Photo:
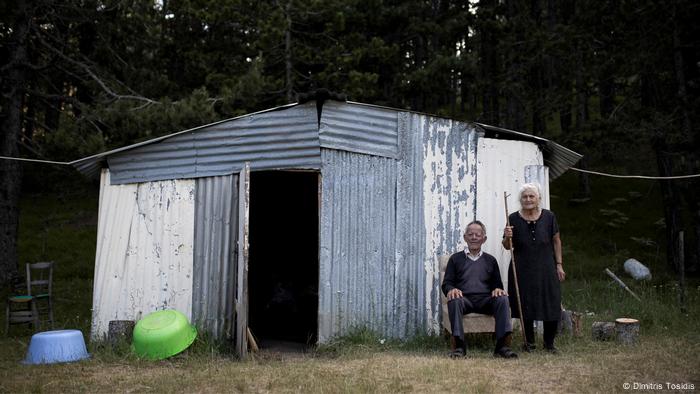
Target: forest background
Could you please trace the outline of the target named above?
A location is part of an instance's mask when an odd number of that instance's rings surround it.
[[[69,161],[150,138],[295,101],[298,95],[321,87],[345,94],[354,101],[407,109],[510,128],[551,139],[584,155],[579,167],[623,174],[670,175],[700,173],[700,139],[697,130],[700,112],[700,3],[688,0],[657,1],[647,0],[485,0],[479,1],[283,0],[279,1],[209,0],[171,1],[19,0],[0,3],[0,156],[59,161]],[[30,165],[0,159],[0,284],[16,269],[20,195],[48,191],[74,183],[75,173],[63,167]],[[669,271],[697,267],[700,254],[700,180],[660,181],[666,238],[665,242]],[[579,176],[577,200],[591,198],[588,175]],[[685,234],[683,251],[678,247],[680,231]]]

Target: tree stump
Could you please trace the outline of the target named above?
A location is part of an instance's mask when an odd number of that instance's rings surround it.
[[[615,323],[611,322],[594,322],[592,325],[592,337],[594,340],[605,341],[612,340],[615,336]]]
[[[636,344],[638,342],[640,325],[638,320],[629,318],[619,318],[615,320],[615,327],[616,337],[618,342],[623,344],[630,345]]]
[[[135,326],[135,322],[130,320],[114,320],[109,322],[108,331],[108,342],[114,345],[122,341],[126,343],[131,343],[133,332]]]

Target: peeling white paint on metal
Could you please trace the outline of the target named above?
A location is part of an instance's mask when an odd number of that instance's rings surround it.
[[[425,278],[425,295],[424,306],[427,311],[428,320],[426,330],[434,333],[439,330],[440,317],[439,296],[439,256],[449,254],[462,248],[462,230],[469,221],[473,220],[475,208],[474,188],[476,180],[474,176],[476,154],[474,140],[475,132],[464,123],[440,118],[426,117],[423,139],[423,181],[424,221],[426,230],[425,253],[423,260],[423,267]]]
[[[539,181],[543,187],[543,207],[547,208],[549,204],[549,188],[546,169],[543,165],[542,153],[536,144],[531,142],[503,140],[487,138],[478,138],[477,159],[478,171],[477,182],[476,217],[485,224],[487,229],[487,240],[481,249],[493,255],[498,261],[503,283],[507,290],[507,273],[510,260],[510,252],[504,249],[501,244],[504,227],[506,223],[505,204],[503,195],[504,191],[510,195],[508,199],[508,207],[509,213],[519,211],[518,190],[522,184],[531,181]],[[539,166],[540,170],[531,166]]]
[[[191,319],[194,225],[194,180],[177,180],[121,185],[110,185],[109,170],[102,171],[95,269],[91,339],[101,339],[106,334],[110,320],[138,320],[147,314],[161,309],[176,309]]]

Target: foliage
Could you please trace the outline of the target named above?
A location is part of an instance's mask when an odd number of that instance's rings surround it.
[[[495,124],[551,138],[585,155],[587,166],[620,173],[655,173],[663,158],[667,158],[666,172],[697,173],[700,169],[698,119],[700,76],[700,45],[697,18],[700,8],[694,1],[680,0],[667,4],[649,0],[635,1],[436,1],[238,0],[173,2],[169,1],[22,0],[14,7],[3,5],[0,21],[0,80],[4,94],[0,105],[7,143],[0,144],[3,154],[68,161],[154,137],[294,101],[297,95],[321,87],[348,94],[349,99]],[[685,210],[680,225],[666,212],[669,242],[680,228],[690,236],[698,226],[697,179],[673,183],[680,197],[666,192],[663,204]],[[20,170],[12,167],[0,186],[12,189]],[[35,167],[27,167],[30,191],[37,187]],[[13,239],[14,219],[10,218],[1,233]],[[700,261],[696,248],[688,247],[688,261]],[[15,38],[22,26],[28,28],[26,39]],[[15,198],[4,203],[14,212]],[[685,244],[697,245],[694,235]]]

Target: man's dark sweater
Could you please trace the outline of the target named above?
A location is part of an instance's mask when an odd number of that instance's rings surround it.
[[[475,261],[467,258],[465,250],[452,255],[448,261],[442,285],[442,290],[445,295],[452,289],[457,288],[461,290],[464,296],[475,295],[489,295],[494,289],[498,288],[503,289],[499,268],[496,259],[490,254],[484,253]]]

